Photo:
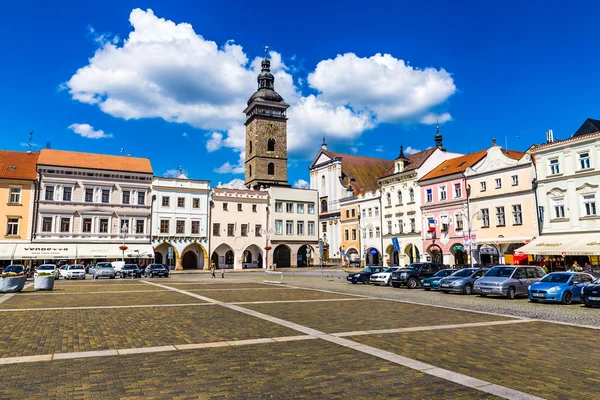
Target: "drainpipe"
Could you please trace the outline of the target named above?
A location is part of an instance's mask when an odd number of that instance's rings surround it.
[[[152,245],[152,229],[153,227],[152,222],[154,218],[153,219],[153,214],[154,204],[156,199],[156,195],[154,193],[151,197],[151,211],[149,225],[149,240],[151,247]],[[153,250],[152,259],[152,263],[156,262],[155,261],[154,252]]]

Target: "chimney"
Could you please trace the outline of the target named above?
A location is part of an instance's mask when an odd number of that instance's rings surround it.
[[[553,130],[548,130],[546,133],[546,137],[547,143],[551,143],[554,142]]]

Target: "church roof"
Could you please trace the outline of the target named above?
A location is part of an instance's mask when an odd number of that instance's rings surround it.
[[[392,160],[388,160],[363,156],[352,155],[332,152],[328,150],[320,150],[330,156],[341,160],[342,170],[342,181],[345,186],[352,189],[355,195],[363,194],[369,191],[375,192],[379,187],[378,178],[394,164]]]
[[[274,89],[274,77],[270,70],[270,60],[265,57],[261,63],[261,71],[257,78],[258,85],[258,89],[250,98],[247,103],[248,106],[254,101],[258,100],[261,101],[265,101],[281,103],[287,105],[284,101],[281,95],[278,94]]]
[[[411,155],[405,158],[409,161],[408,162],[403,170],[403,172],[414,170],[420,167],[429,157],[437,148],[434,147]],[[395,172],[395,165],[390,166],[381,177],[382,178],[393,175]]]

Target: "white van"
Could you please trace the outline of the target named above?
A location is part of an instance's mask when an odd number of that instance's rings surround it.
[[[126,262],[122,261],[114,261],[110,263],[114,269],[116,273],[117,272],[121,271]]]

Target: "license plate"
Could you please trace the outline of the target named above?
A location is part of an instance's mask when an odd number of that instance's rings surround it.
[[[533,293],[533,297],[545,297],[543,293]]]
[[[490,293],[490,290],[488,289],[481,289],[481,292],[484,293]]]
[[[589,297],[587,298],[591,301],[600,301],[600,297]]]
[[[423,286],[430,286],[430,283],[424,283]]]
[[[445,287],[450,287],[450,285],[439,285],[442,287],[447,288]]]

